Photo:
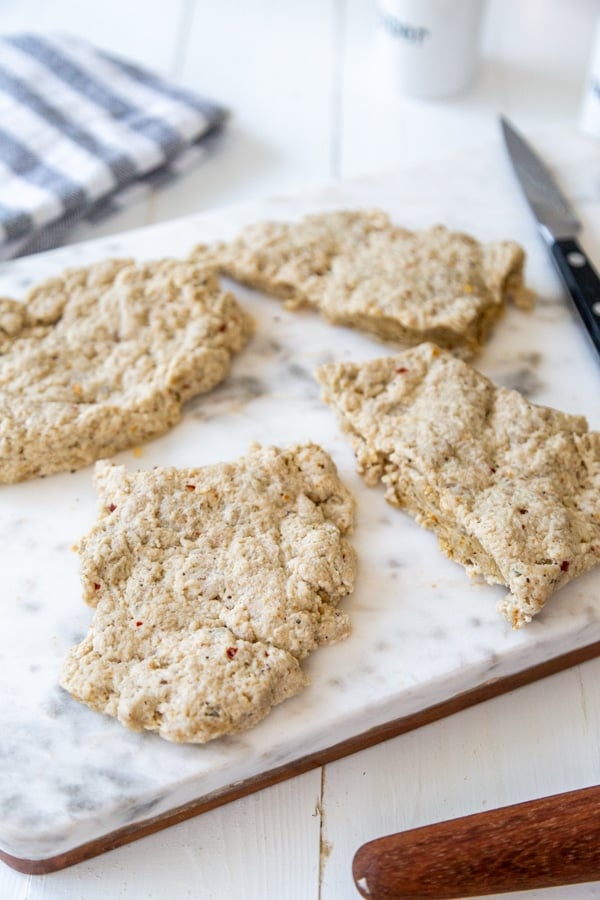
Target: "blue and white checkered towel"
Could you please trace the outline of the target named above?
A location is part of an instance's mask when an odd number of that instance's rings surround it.
[[[203,154],[198,141],[223,122],[226,110],[138,66],[119,59],[72,37],[25,34],[0,37],[0,260],[57,246],[66,238],[71,227],[82,220],[95,221],[124,206],[139,194],[141,188],[157,187],[186,169]]]

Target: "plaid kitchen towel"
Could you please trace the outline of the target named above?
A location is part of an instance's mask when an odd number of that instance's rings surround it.
[[[0,37],[0,260],[57,246],[65,239],[71,227],[82,220],[96,221],[135,199],[142,191],[163,184],[191,166],[203,153],[198,141],[224,121],[226,110],[136,65],[126,62],[73,37],[24,34]]]

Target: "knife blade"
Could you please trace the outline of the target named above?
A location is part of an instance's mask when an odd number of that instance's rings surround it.
[[[559,188],[554,177],[539,156],[506,118],[501,117],[500,121],[505,144],[514,170],[530,208],[537,222],[541,236],[549,250],[553,261],[596,350],[600,355],[600,278],[576,237],[581,228],[581,224],[571,205]]]

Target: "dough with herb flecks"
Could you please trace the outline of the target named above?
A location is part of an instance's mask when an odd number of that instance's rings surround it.
[[[324,388],[324,399],[333,406],[351,440],[362,475],[370,486],[383,481],[388,502],[406,510],[423,526],[435,532],[444,553],[464,565],[469,575],[482,575],[487,582],[506,585],[510,592],[499,609],[516,628],[531,620],[555,590],[600,563],[600,432],[589,432],[586,419],[531,403],[516,391],[498,387],[466,363],[434,345],[424,344],[400,354],[359,364],[349,363],[325,365],[316,374]]]
[[[354,588],[355,556],[346,536],[353,527],[354,504],[329,455],[312,443],[284,450],[255,445],[238,461],[193,469],[160,468],[131,474],[124,467],[97,463],[95,476],[101,510],[98,522],[79,544],[85,600],[96,608],[88,635],[65,658],[61,684],[77,699],[137,730],[148,729],[171,741],[203,742],[252,727],[277,704],[301,690],[308,682],[299,662],[319,646],[340,640],[349,634],[349,620],[337,605]]]
[[[81,467],[165,432],[179,421],[183,402],[214,387],[228,374],[232,356],[242,348],[252,333],[253,323],[231,294],[221,290],[215,269],[174,258],[139,264],[129,259],[114,259],[67,271],[34,287],[22,303],[0,298],[0,484]]]
[[[382,340],[411,345],[431,340],[466,357],[478,352],[504,310],[507,299],[527,309],[531,306],[533,294],[523,286],[524,250],[512,240],[485,243],[440,225],[418,232],[395,226],[381,210],[347,210],[309,215],[297,222],[264,222],[246,226],[232,242],[197,247],[193,255],[219,265],[222,272],[243,283],[284,299],[290,309],[305,305],[318,308],[328,321],[361,329]]]

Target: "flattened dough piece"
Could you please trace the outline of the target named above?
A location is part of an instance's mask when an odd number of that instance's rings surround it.
[[[329,322],[356,327],[381,339],[411,345],[428,340],[468,355],[478,352],[509,299],[524,307],[531,306],[532,294],[523,286],[524,250],[512,240],[483,244],[465,234],[453,232],[442,226],[414,232],[393,225],[386,214],[377,209],[314,214],[294,223],[268,222],[247,226],[232,243],[196,248],[196,257],[214,260],[223,272],[244,283],[286,300],[290,309],[304,304],[318,308]]]
[[[588,431],[586,419],[529,403],[519,392],[498,387],[463,361],[431,344],[425,344],[398,355],[359,364],[334,364],[321,367],[318,372],[325,400],[335,407],[344,429],[349,432],[361,474],[371,486],[381,480],[387,487],[386,497],[392,505],[400,506],[437,535],[442,551],[465,566],[469,575],[482,575],[488,583],[505,584],[511,592],[500,605],[500,611],[517,628],[537,614],[553,591],[600,563],[600,433]]]
[[[298,692],[308,682],[299,661],[321,645],[338,641],[349,634],[349,619],[336,605],[354,589],[355,555],[346,538],[353,526],[354,504],[330,457],[319,447],[311,444],[287,449],[252,447],[248,455],[234,462],[193,469],[157,468],[151,471],[130,473],[123,467],[97,463],[95,479],[101,508],[98,522],[79,544],[85,600],[97,608],[87,637],[67,654],[60,683],[77,699],[133,728],[156,731],[167,740],[201,742],[249,728],[269,713],[271,707]]]
[[[86,268],[70,270],[31,289],[24,303],[0,298],[0,484],[79,467],[164,433],[180,419],[183,402],[211,389],[227,375],[233,355],[242,348],[252,333],[253,323],[231,294],[221,291],[215,270],[199,264],[171,259],[142,263],[124,259],[99,262]]]

